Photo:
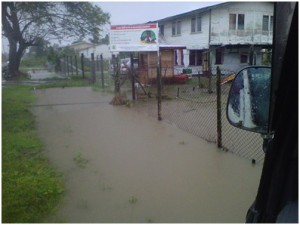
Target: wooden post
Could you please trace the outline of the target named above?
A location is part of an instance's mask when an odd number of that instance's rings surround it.
[[[92,83],[95,83],[96,79],[95,72],[95,64],[94,53],[91,53],[91,79]]]
[[[115,63],[114,63],[115,79],[115,95],[121,94],[120,93],[120,79],[119,72],[120,74],[119,62],[119,58],[118,54],[115,58],[114,56],[115,61],[114,59]]]
[[[83,80],[85,77],[84,64],[84,55],[82,52],[81,57],[81,64],[82,76]]]
[[[209,81],[208,86],[208,92],[209,94],[213,93],[212,89],[211,80],[212,76],[211,69],[211,60],[210,56],[211,52],[209,48],[208,57],[208,77]]]
[[[101,73],[101,78],[102,88],[104,88],[104,67],[103,69],[104,65],[103,60],[103,56],[101,53],[100,57],[100,61]]]
[[[71,74],[73,77],[73,63],[72,56],[70,56],[70,68]]]
[[[222,148],[222,116],[221,95],[221,74],[220,69],[221,68],[217,67],[217,80],[216,84],[217,92],[217,144],[218,148]]]
[[[65,55],[64,57],[64,61],[63,59],[64,63],[63,65],[64,71],[65,76],[67,76],[67,61],[66,63],[67,59]]]
[[[131,63],[130,67],[131,65],[130,71],[131,75],[132,91],[132,99],[134,100],[136,99],[135,86],[135,78],[134,65],[133,58],[133,54],[131,51],[130,56]]]
[[[67,70],[67,76],[69,76],[69,62],[68,58],[70,57],[66,56]]]
[[[199,91],[200,89],[201,91],[201,86],[200,75],[200,71],[199,71],[197,76],[198,80]]]
[[[75,57],[75,64],[76,72],[76,76],[78,76],[78,67],[77,56],[75,55],[74,59]]]
[[[162,99],[161,92],[162,88],[161,85],[162,87],[161,80],[161,76],[160,59],[160,53],[158,49],[157,56],[157,97],[158,113],[158,120],[162,120],[161,113],[161,106],[162,108],[161,103]]]

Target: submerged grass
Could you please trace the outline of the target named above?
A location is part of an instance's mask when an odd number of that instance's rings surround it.
[[[36,134],[34,118],[30,110],[29,105],[35,100],[30,87],[13,86],[4,88],[2,92],[2,223],[29,223],[42,222],[44,217],[53,212],[59,201],[63,193],[63,187],[62,178],[41,154],[43,147]]]

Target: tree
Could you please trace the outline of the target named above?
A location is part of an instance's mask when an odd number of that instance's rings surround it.
[[[48,46],[50,44],[47,40],[46,42],[43,38],[37,38],[35,42],[35,46],[31,46],[29,49],[29,53],[30,55],[34,55],[36,57],[40,57],[44,56],[47,52]]]
[[[2,34],[8,39],[9,45],[9,72],[12,77],[18,76],[21,59],[26,49],[31,46],[36,46],[41,38],[45,40],[57,39],[60,40],[67,40],[71,38],[85,37],[92,36],[94,40],[99,39],[99,34],[102,29],[102,26],[109,22],[110,16],[109,14],[102,11],[99,7],[88,2],[2,2]]]

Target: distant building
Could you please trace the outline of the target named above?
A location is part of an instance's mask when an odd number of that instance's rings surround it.
[[[74,43],[70,45],[66,46],[68,47],[75,50],[76,51],[81,51],[88,48],[93,47],[93,45],[94,44],[90,43],[84,41],[79,42],[75,43]]]
[[[91,44],[93,45],[89,47],[84,49],[82,49],[78,52],[81,54],[83,53],[86,57],[90,57],[92,52],[93,53],[96,58],[98,56],[99,58],[102,53],[103,59],[111,59],[112,55],[112,54],[109,49],[109,45],[105,44]]]

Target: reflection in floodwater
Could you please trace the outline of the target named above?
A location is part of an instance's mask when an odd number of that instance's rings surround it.
[[[133,111],[125,107],[115,107],[108,104],[112,96],[94,92],[87,88],[72,88],[68,89],[51,89],[36,92],[38,97],[38,105],[56,103],[56,105],[35,108],[40,136],[45,144],[45,153],[51,162],[64,174],[65,180],[66,194],[56,214],[48,218],[46,222],[86,223],[125,222],[187,223],[192,222],[201,223],[244,222],[247,210],[255,198],[261,171],[261,165],[252,166],[248,160],[242,159],[232,154],[218,150],[214,144],[210,144],[173,126]],[[82,158],[88,160],[84,168],[79,167],[73,159],[80,154]],[[104,102],[100,104],[73,104],[63,105],[63,103],[82,102]]]

